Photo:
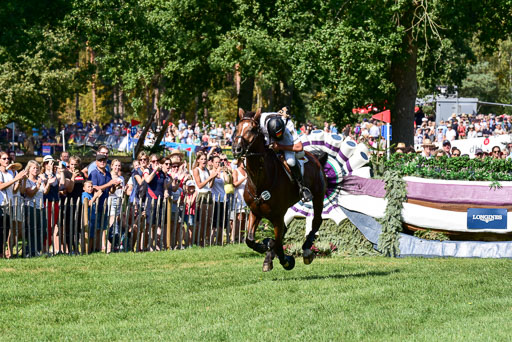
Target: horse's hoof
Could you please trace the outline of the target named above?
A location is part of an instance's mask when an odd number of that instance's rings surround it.
[[[283,263],[281,263],[284,269],[289,271],[293,269],[295,265],[295,260],[293,256],[285,256],[285,259]]]
[[[273,268],[273,263],[272,261],[268,263],[264,263],[263,266],[263,272],[268,272],[272,270]]]
[[[267,249],[267,251],[271,251],[273,249],[275,241],[273,239],[269,238],[265,238],[262,243],[264,244]]]
[[[308,265],[312,263],[315,257],[315,256],[314,252],[310,249],[307,249],[303,251],[303,260],[305,265]]]

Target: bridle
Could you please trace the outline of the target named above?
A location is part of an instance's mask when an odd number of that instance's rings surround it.
[[[266,154],[264,153],[258,152],[249,152],[252,146],[256,141],[258,137],[262,135],[262,133],[261,128],[259,124],[254,118],[250,117],[245,117],[240,120],[238,125],[244,121],[248,121],[252,123],[254,127],[257,127],[256,137],[249,143],[248,144],[241,134],[234,137],[233,143],[239,140],[244,143],[243,144],[241,143],[242,150],[240,154],[237,155],[240,157],[261,156]]]

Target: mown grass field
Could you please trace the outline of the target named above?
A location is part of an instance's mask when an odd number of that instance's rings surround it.
[[[392,259],[381,257],[337,257],[318,259],[306,267],[299,258],[293,271],[285,271],[276,262],[273,272],[261,273],[263,257],[242,246],[201,248],[195,248],[182,251],[135,254],[96,255],[77,257],[64,256],[26,260],[0,260],[0,340],[18,341],[45,340],[100,340],[241,341],[449,341],[510,340],[512,335],[512,260],[452,259]]]

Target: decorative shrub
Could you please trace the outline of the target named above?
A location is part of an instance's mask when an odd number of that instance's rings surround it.
[[[398,171],[404,176],[414,176],[426,178],[453,180],[488,181],[512,181],[512,162],[508,160],[488,158],[482,159],[471,159],[467,156],[454,158],[443,157],[426,159],[426,158],[412,154],[392,154],[388,160],[384,161],[384,169]]]
[[[338,225],[332,220],[324,220],[319,230],[317,238],[312,249],[319,255],[327,256],[333,253],[344,255],[377,255],[378,253],[373,248],[373,246],[353,224],[347,218]],[[305,240],[305,219],[301,219],[295,218],[288,226],[288,230],[285,238],[284,245],[287,252],[293,255],[298,256],[302,255],[302,245]]]

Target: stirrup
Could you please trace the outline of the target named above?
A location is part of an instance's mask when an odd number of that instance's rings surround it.
[[[312,201],[313,197],[313,196],[310,190],[306,187],[301,187],[300,191],[303,203],[304,202],[308,202]]]

